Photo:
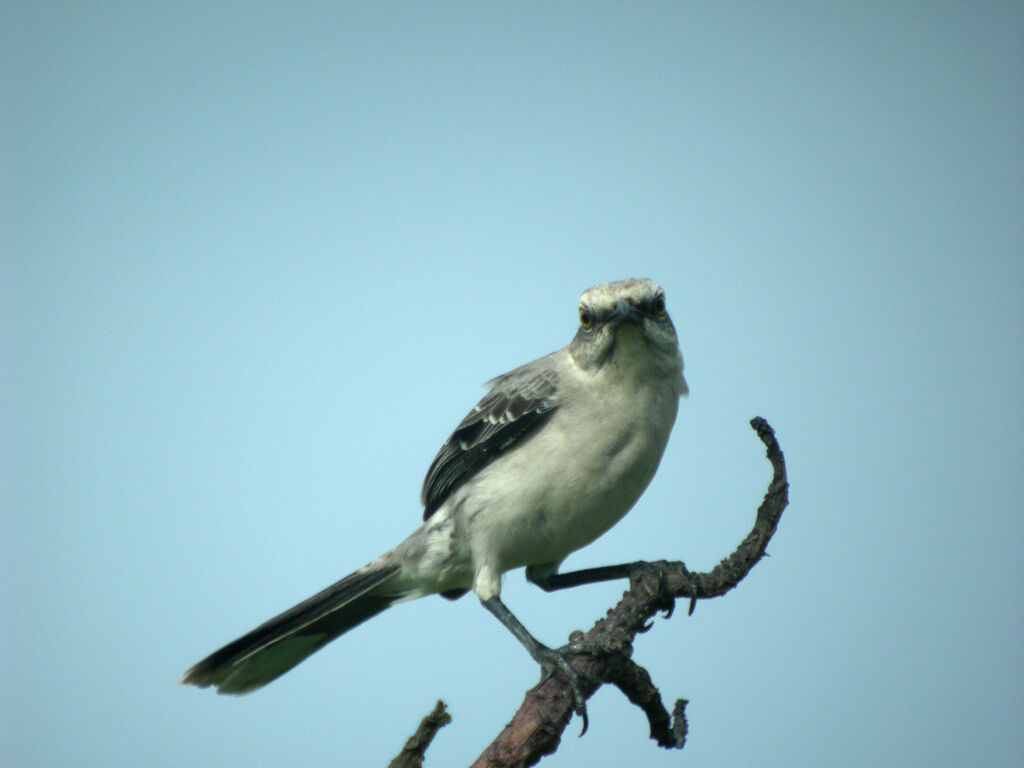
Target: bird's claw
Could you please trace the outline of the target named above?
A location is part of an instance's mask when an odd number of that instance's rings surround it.
[[[692,616],[696,606],[700,589],[700,580],[697,575],[691,572],[683,566],[686,577],[687,577],[690,595],[690,599],[688,611],[688,616]]]
[[[665,586],[665,561],[661,560],[656,562],[639,561],[633,564],[630,580],[632,586],[640,582],[643,577],[649,575],[655,576],[657,580],[657,594],[661,593]],[[674,610],[675,602],[674,598],[669,598],[658,606],[659,610],[663,610],[665,619],[670,618]],[[649,621],[643,625],[639,631],[644,632],[649,631],[653,625],[653,621]]]
[[[651,575],[656,578],[659,591],[664,584],[664,571],[665,561],[661,560],[652,562],[648,561],[638,561],[632,564],[631,568],[630,579],[631,587],[646,576]]]
[[[586,649],[581,646],[571,645],[558,649],[544,648],[539,651],[537,660],[540,664],[542,669],[542,681],[547,679],[558,669],[568,680],[573,698],[573,710],[583,721],[582,729],[579,735],[581,737],[586,733],[589,724],[586,706],[586,699],[578,673],[569,663],[565,655],[566,653]]]

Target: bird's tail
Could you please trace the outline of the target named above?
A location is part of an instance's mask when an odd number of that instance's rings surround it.
[[[394,582],[400,565],[386,556],[338,581],[326,589],[268,621],[205,658],[187,671],[179,682],[203,687],[215,686],[220,693],[242,694],[258,688],[275,679],[345,632],[408,596]]]

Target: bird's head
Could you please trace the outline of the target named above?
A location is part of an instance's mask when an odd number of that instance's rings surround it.
[[[687,388],[682,376],[682,359],[675,330],[666,308],[664,291],[655,281],[645,278],[631,278],[594,286],[583,292],[578,302],[579,328],[569,347],[570,354],[581,368],[594,372],[609,363],[634,368],[637,375],[677,374],[679,379],[680,394],[687,394]]]

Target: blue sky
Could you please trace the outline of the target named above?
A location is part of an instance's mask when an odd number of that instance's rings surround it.
[[[403,604],[344,637],[266,689],[239,699],[175,686],[178,675],[203,655],[388,549],[418,525],[418,486],[434,453],[492,376],[566,344],[575,330],[575,298],[592,283],[643,274],[664,285],[691,384],[658,476],[630,516],[566,564],[568,568],[666,556],[706,570],[743,539],[770,473],[747,420],[761,414],[775,426],[789,463],[792,499],[770,552],[735,593],[657,623],[635,649],[667,700],[690,698],[691,739],[684,753],[663,752],[647,739],[644,717],[609,687],[590,700],[591,731],[579,740],[575,724],[550,765],[1010,765],[1024,755],[1024,595],[1024,76],[1024,8],[1012,3],[679,3],[5,4],[0,12],[2,332],[0,739],[12,765],[384,765],[440,696],[455,717],[430,749],[428,765],[467,764],[506,722],[538,672],[514,639],[471,597]],[[511,572],[504,598],[534,634],[553,645],[599,618],[622,591],[616,583],[545,595]]]

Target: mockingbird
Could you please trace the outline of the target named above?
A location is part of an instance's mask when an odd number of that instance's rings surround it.
[[[502,574],[525,565],[527,579],[548,591],[630,575],[630,564],[559,574],[558,567],[569,554],[595,540],[625,515],[648,485],[656,471],[675,419],[679,397],[688,393],[682,373],[683,363],[662,290],[653,280],[637,278],[597,285],[583,292],[578,304],[579,328],[569,346],[491,380],[488,392],[446,440],[427,472],[422,491],[425,522],[403,542],[374,561],[211,654],[186,672],[181,682],[241,695],[270,682],[340,635],[397,602],[437,593],[452,600],[470,591],[514,634],[548,675],[559,668],[572,684],[576,712],[585,716],[584,695],[564,652],[545,647],[526,630],[500,599]]]

